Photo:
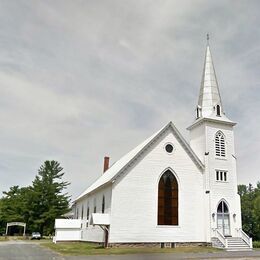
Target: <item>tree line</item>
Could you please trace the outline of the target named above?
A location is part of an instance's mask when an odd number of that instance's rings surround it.
[[[57,161],[51,160],[53,161],[45,161],[38,171],[38,173],[30,186],[26,187],[12,186],[9,191],[4,191],[3,196],[0,200],[0,233],[5,234],[6,222],[25,222],[27,226],[27,233],[37,231],[44,235],[54,234],[54,225],[55,219],[60,217],[69,211],[69,206],[70,196],[64,191],[70,183],[62,180],[64,174],[63,169]]]

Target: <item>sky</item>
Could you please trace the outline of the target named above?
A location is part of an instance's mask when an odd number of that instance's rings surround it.
[[[118,0],[44,0],[0,0],[0,166],[0,192],[7,190],[13,185],[26,186],[31,184],[41,164],[46,160],[58,160],[64,169],[64,180],[71,182],[68,191],[74,198],[82,192],[96,179],[102,174],[104,156],[110,156],[111,164],[169,122],[171,120],[188,141],[189,134],[186,128],[195,120],[195,110],[198,97],[206,45],[206,34],[210,33],[210,44],[224,109],[229,118],[238,123],[235,129],[238,183],[244,184],[260,182],[260,135],[259,131],[260,85],[260,28],[260,1],[215,1],[201,0],[191,1],[155,0],[151,1],[143,0],[122,1]]]

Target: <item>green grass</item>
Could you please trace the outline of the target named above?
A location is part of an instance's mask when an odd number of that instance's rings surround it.
[[[260,241],[253,241],[253,248],[258,248],[256,249],[260,250]]]
[[[188,253],[211,252],[216,252],[220,250],[215,248],[209,247],[188,247],[166,248],[163,249],[159,248],[150,248],[146,247],[134,248],[127,247],[123,248],[101,248],[103,247],[98,245],[84,242],[73,242],[59,243],[55,244],[51,242],[45,242],[40,244],[41,245],[59,253],[65,255],[100,255],[123,254],[135,254],[158,253]]]

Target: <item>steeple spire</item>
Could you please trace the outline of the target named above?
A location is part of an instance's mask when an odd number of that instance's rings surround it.
[[[207,34],[207,41],[205,58],[201,83],[198,103],[196,111],[197,116],[195,121],[186,129],[192,131],[192,129],[200,125],[201,122],[215,122],[223,124],[226,124],[234,126],[236,123],[227,118],[224,112],[223,113],[223,108],[219,90],[211,53],[209,43],[209,34]]]
[[[209,42],[209,34],[207,34],[207,42],[205,58],[203,71],[201,84],[200,89],[198,104],[197,113],[197,117],[208,117],[214,114],[214,115],[221,116],[222,112],[222,104],[217,80],[213,62],[210,49]]]

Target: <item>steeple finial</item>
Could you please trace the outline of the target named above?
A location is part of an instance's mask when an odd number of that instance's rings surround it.
[[[209,44],[209,33],[207,33],[207,44]]]

